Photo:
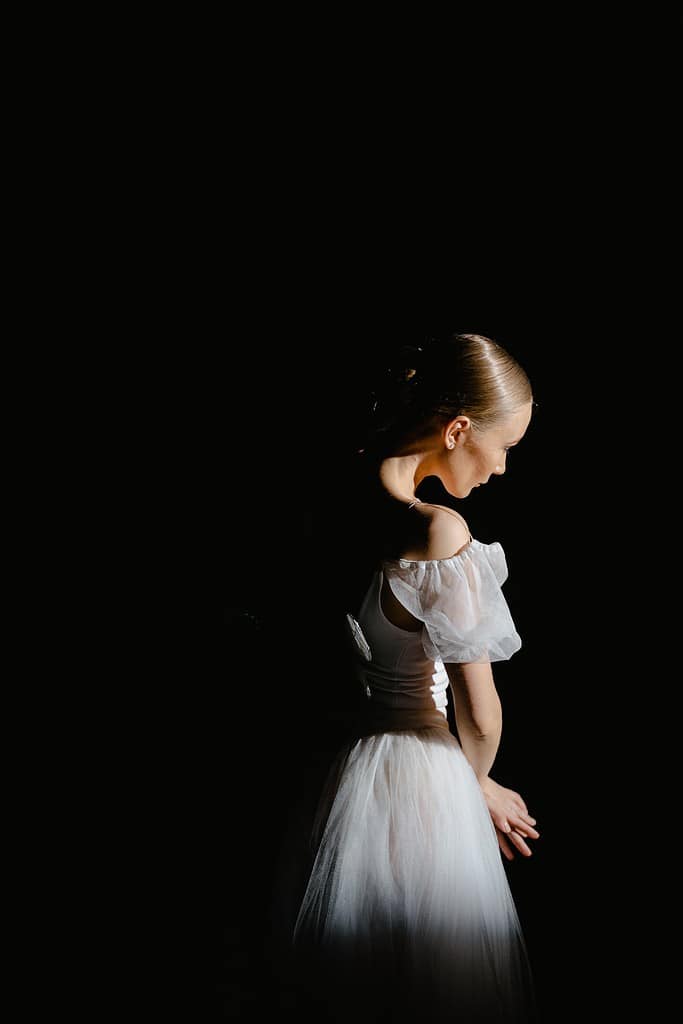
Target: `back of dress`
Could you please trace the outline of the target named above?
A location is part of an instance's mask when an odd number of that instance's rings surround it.
[[[375,570],[356,620],[371,652],[371,659],[364,667],[364,682],[367,698],[375,704],[388,708],[423,709],[437,709],[446,715],[448,678],[442,660],[432,661],[425,653],[421,630],[408,631],[395,625],[387,618],[382,609],[381,596],[384,579],[384,569]]]
[[[359,609],[347,617],[355,664],[365,695],[365,721],[336,758],[321,798],[314,860],[294,929],[294,944],[302,953],[302,976],[333,1009],[333,1020],[345,1021],[407,1020],[527,1023],[535,1019],[533,993],[525,946],[490,814],[476,776],[447,720],[448,662],[494,661],[510,657],[521,644],[501,589],[508,572],[501,546],[471,540],[458,554],[443,560],[384,559],[374,571]],[[385,579],[395,597],[423,626],[412,632],[391,624],[381,608],[381,588]]]

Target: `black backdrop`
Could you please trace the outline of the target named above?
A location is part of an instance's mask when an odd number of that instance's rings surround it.
[[[340,618],[363,584],[353,570],[354,448],[372,374],[394,345],[452,331],[478,331],[499,340],[525,365],[538,403],[527,437],[510,455],[508,472],[468,498],[462,509],[476,537],[503,542],[511,575],[504,589],[524,644],[512,660],[493,667],[504,710],[504,733],[494,775],[523,794],[542,831],[532,857],[506,866],[531,953],[545,1024],[604,1016],[642,1004],[650,1009],[661,977],[649,915],[662,855],[673,852],[659,790],[670,765],[659,679],[671,693],[670,671],[653,669],[671,642],[662,625],[669,602],[653,575],[674,556],[676,532],[667,526],[668,480],[675,480],[679,453],[666,451],[679,405],[675,356],[680,344],[677,269],[649,225],[668,224],[676,208],[669,194],[632,172],[630,134],[621,151],[608,155],[591,176],[577,148],[571,168],[584,167],[584,177],[535,178],[526,192],[494,194],[497,201],[450,219],[435,208],[407,223],[386,200],[383,224],[367,199],[357,211],[344,189],[320,197],[321,218],[307,196],[305,225],[279,194],[248,217],[227,257],[211,245],[171,301],[183,342],[166,360],[176,360],[169,432],[158,431],[174,462],[166,560],[175,612],[161,646],[163,701],[171,716],[161,769],[173,827],[158,836],[170,868],[167,905],[184,904],[176,930],[189,1017],[220,1020],[301,1019],[280,962],[271,904],[273,886],[282,871],[281,847],[291,819],[312,805],[353,703],[340,644]],[[647,181],[647,192],[634,207],[632,197]]]
[[[395,344],[446,331],[476,331],[497,338],[527,368],[538,404],[526,438],[509,456],[508,471],[460,505],[476,537],[503,542],[510,571],[505,591],[524,644],[518,655],[494,669],[504,709],[504,734],[493,777],[523,794],[542,831],[532,857],[506,866],[530,950],[545,1021],[571,1020],[592,992],[593,1005],[613,1006],[614,986],[607,980],[603,951],[616,940],[609,882],[613,852],[610,816],[605,822],[605,783],[613,748],[604,741],[615,720],[611,702],[620,679],[605,618],[618,599],[613,571],[617,559],[608,542],[621,489],[609,389],[621,386],[610,362],[615,322],[609,308],[594,306],[590,283],[580,295],[546,279],[539,293],[497,289],[496,298],[453,288],[435,314],[428,315],[429,295],[416,303],[393,291],[372,302],[363,288],[353,297],[328,294],[302,319],[282,295],[271,320],[237,333],[234,343],[208,353],[201,374],[206,393],[204,445],[197,454],[207,506],[199,601],[204,619],[199,628],[212,658],[193,690],[193,789],[191,812],[200,869],[192,896],[200,921],[204,994],[216,1019],[255,1019],[264,1012],[295,1021],[304,1014],[280,961],[272,888],[291,867],[280,852],[292,819],[309,812],[357,697],[344,663],[341,620],[363,580],[354,574],[352,519],[357,517],[353,470],[358,427],[372,374]],[[599,439],[585,435],[586,416],[599,421]]]
[[[182,1020],[300,1019],[274,960],[270,898],[283,833],[293,809],[313,798],[344,723],[349,698],[337,627],[349,594],[348,511],[353,505],[347,444],[362,405],[365,374],[385,344],[453,330],[486,332],[508,346],[529,371],[539,405],[526,439],[510,456],[508,473],[468,499],[463,509],[476,536],[503,542],[511,571],[506,591],[524,646],[510,662],[494,667],[506,718],[497,776],[523,793],[543,832],[532,859],[507,867],[534,963],[546,1023],[653,1010],[668,962],[656,958],[665,933],[648,912],[669,909],[657,890],[676,868],[678,722],[675,717],[677,632],[666,621],[677,596],[678,523],[666,523],[678,477],[680,307],[680,169],[674,154],[680,85],[680,15],[633,13],[626,33],[624,12],[581,20],[561,7],[552,23],[530,17],[517,34],[502,26],[499,52],[446,32],[447,59],[425,57],[445,78],[420,77],[413,48],[392,49],[383,30],[367,62],[390,49],[400,68],[374,82],[362,79],[350,98],[354,47],[342,47],[323,90],[317,88],[328,53],[319,37],[315,66],[303,62],[295,89],[290,46],[260,25],[226,90],[224,32],[215,33],[220,53],[208,56],[202,31],[194,96],[182,46],[178,51],[179,98],[168,106],[174,142],[167,162],[179,177],[158,176],[161,254],[138,247],[149,312],[130,316],[130,372],[152,426],[125,504],[142,570],[135,594],[129,579],[113,622],[117,646],[133,599],[149,649],[130,658],[131,714],[150,775],[133,780],[152,847],[147,871],[140,871],[142,910],[158,890],[150,936],[141,923],[141,970],[155,940],[165,947],[158,985],[187,1008]],[[121,833],[137,875],[142,839],[135,818]],[[149,531],[138,528],[145,484],[154,492]],[[149,388],[136,358],[150,352]],[[157,601],[159,633],[150,629]]]

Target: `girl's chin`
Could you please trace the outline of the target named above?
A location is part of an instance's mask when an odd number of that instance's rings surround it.
[[[469,486],[469,488],[463,493],[458,495],[458,497],[465,497],[469,495],[472,491],[481,485],[477,483]]]
[[[467,487],[456,490],[450,490],[449,493],[454,497],[460,499],[464,499],[477,487],[481,485],[477,484],[472,484]]]

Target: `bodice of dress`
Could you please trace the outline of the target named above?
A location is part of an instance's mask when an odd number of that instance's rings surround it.
[[[357,618],[358,623],[371,653],[371,660],[365,664],[363,672],[366,695],[385,707],[410,709],[437,708],[443,711],[447,705],[448,677],[441,659],[434,661],[427,657],[422,641],[421,630],[409,631],[399,628],[387,619],[381,608],[381,593],[385,570],[381,568],[374,572]]]
[[[346,615],[359,675],[367,697],[377,709],[414,711],[435,710],[446,717],[448,678],[444,663],[489,662],[509,659],[522,644],[501,588],[508,575],[504,551],[499,543],[486,544],[472,538],[466,546],[450,558],[427,560],[384,560],[374,573],[357,615]],[[409,631],[392,624],[381,609],[381,591],[385,577],[394,596],[412,615],[423,623],[422,629]]]

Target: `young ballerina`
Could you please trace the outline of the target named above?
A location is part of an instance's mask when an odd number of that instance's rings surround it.
[[[364,599],[347,617],[354,666],[366,696],[358,727],[335,759],[321,794],[312,841],[311,867],[294,927],[294,946],[300,953],[303,974],[335,1020],[391,1021],[526,1022],[537,1019],[531,972],[520,925],[501,857],[530,856],[529,842],[540,835],[521,795],[496,783],[490,775],[501,737],[502,713],[490,663],[510,658],[522,645],[501,588],[507,576],[506,558],[499,543],[484,544],[471,536],[464,517],[450,506],[421,500],[415,492],[428,477],[437,477],[448,494],[460,500],[506,469],[506,452],[521,441],[532,417],[533,399],[529,379],[513,357],[493,340],[479,335],[456,335],[430,344],[393,381],[379,403],[381,428],[364,455],[374,482],[375,563]],[[446,712],[450,688],[457,737],[450,729]]]

